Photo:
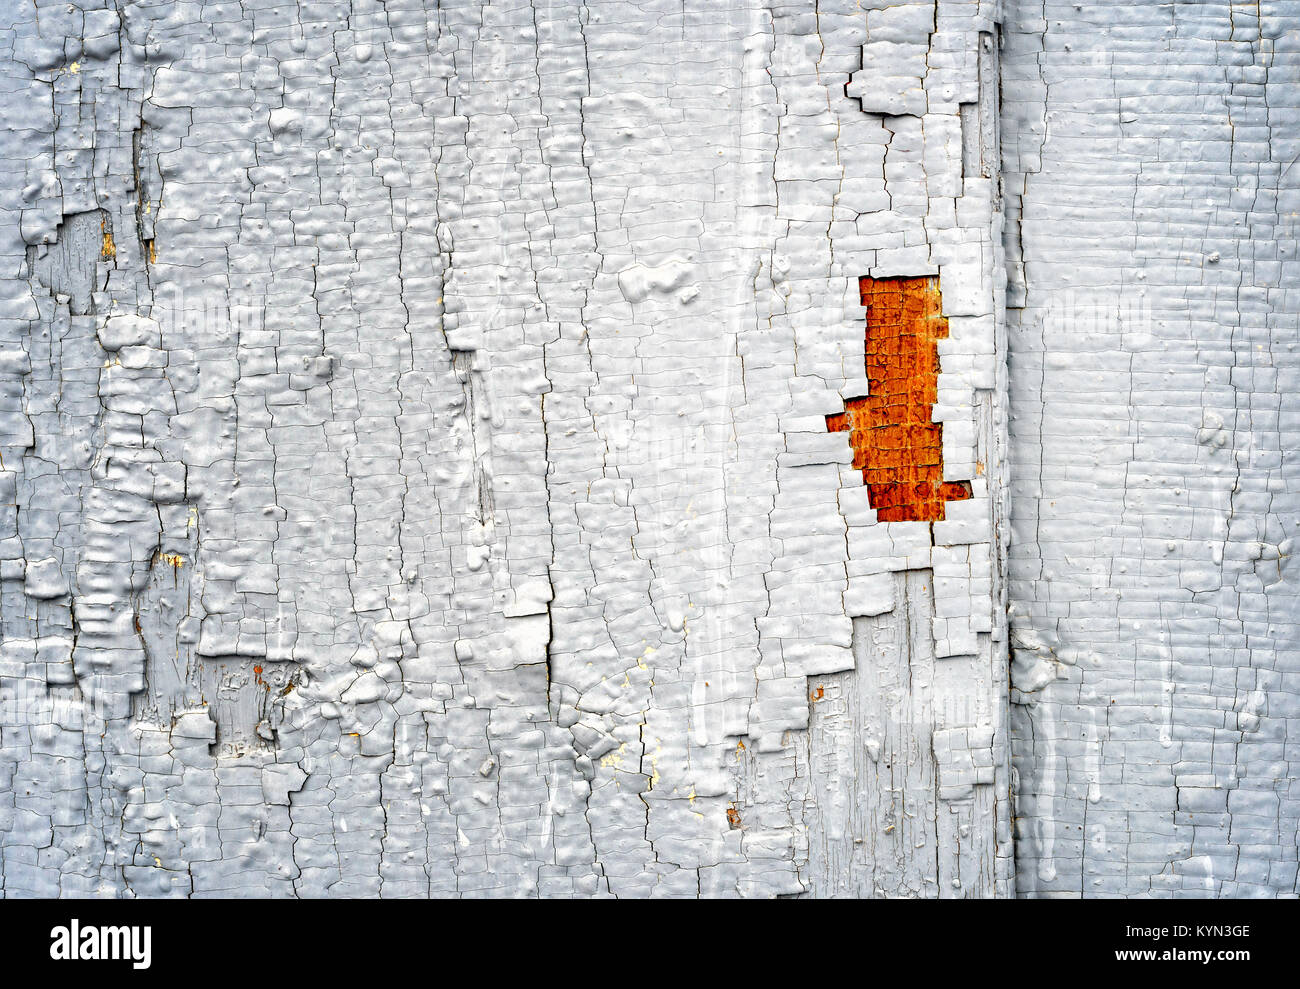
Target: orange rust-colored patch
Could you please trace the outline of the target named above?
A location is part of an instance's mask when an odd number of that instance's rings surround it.
[[[116,248],[114,240],[106,215],[101,221],[101,259],[107,261],[116,259]]]
[[[731,828],[735,829],[741,827],[741,820],[739,812],[734,806],[729,806],[726,811],[728,822]]]
[[[945,482],[942,478],[942,424],[930,421],[937,395],[938,340],[948,337],[948,325],[942,311],[937,277],[875,279],[863,276],[860,280],[861,301],[866,310],[865,364],[869,395],[846,402],[846,412],[825,417],[830,431],[847,431],[854,454],[853,467],[862,471],[872,505],[880,521],[936,521],[945,519],[945,502],[971,498],[970,482]]]

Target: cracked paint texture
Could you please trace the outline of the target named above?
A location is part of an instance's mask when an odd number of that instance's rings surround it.
[[[1033,896],[1296,897],[1299,808],[1300,659],[1294,543],[1300,501],[1297,216],[1300,212],[1300,5],[1285,2],[1143,4],[1009,3],[1004,27],[1002,128],[1007,209],[1009,374],[1011,411],[1009,560],[1013,657],[1012,734],[1017,777],[1017,889]]]
[[[15,1],[0,24],[0,204],[0,890],[6,896],[982,896],[1014,893],[1002,546],[1005,383],[996,3],[803,0],[784,4],[595,0],[69,3]],[[942,423],[940,482],[969,483],[938,520],[880,519],[846,434],[826,431],[827,420],[869,395],[860,279],[936,279],[949,334],[937,342],[931,422]]]

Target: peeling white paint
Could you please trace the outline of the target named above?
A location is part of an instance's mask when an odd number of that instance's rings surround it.
[[[1222,137],[1224,112],[1177,87],[1134,89],[1094,36],[1091,8],[977,0],[810,0],[789,5],[530,0],[499,3],[125,4],[16,4],[0,40],[7,224],[0,236],[0,882],[4,896],[981,896],[1052,893],[1295,892],[1295,828],[1286,742],[1289,526],[1287,294],[1282,289],[1290,85],[1269,71],[1289,14],[1203,13],[1158,8],[1100,34],[1139,59],[1173,26],[1240,49],[1159,78],[1221,88],[1236,138],[1217,160],[1237,185],[1205,181],[1205,207],[1154,184],[1183,141]],[[950,332],[940,345],[944,478],[972,484],[942,522],[878,522],[844,436],[825,423],[867,389],[858,277],[937,276]],[[1048,335],[1062,292],[1116,285],[1152,319]],[[1100,626],[1071,609],[1112,607],[1154,580],[1168,594]],[[1020,866],[1013,862],[1009,718],[1016,720]],[[1104,519],[1056,490],[1087,481],[1112,500]],[[1165,653],[1122,658],[1104,634],[1122,627]],[[1180,99],[1208,117],[1194,135],[1163,133]],[[1180,628],[1219,637],[1194,676]],[[1168,864],[1153,877],[1084,866],[1139,857]],[[1105,234],[1124,241],[1062,259],[1059,241]],[[1071,176],[1101,172],[1092,197],[1066,208]],[[1187,345],[1161,369],[1141,362],[1171,340]],[[1010,547],[1014,641],[1009,641],[1003,576]],[[1159,411],[1195,391],[1196,414]],[[1185,333],[1188,318],[1240,332]],[[1213,816],[1210,848],[1190,814]]]

